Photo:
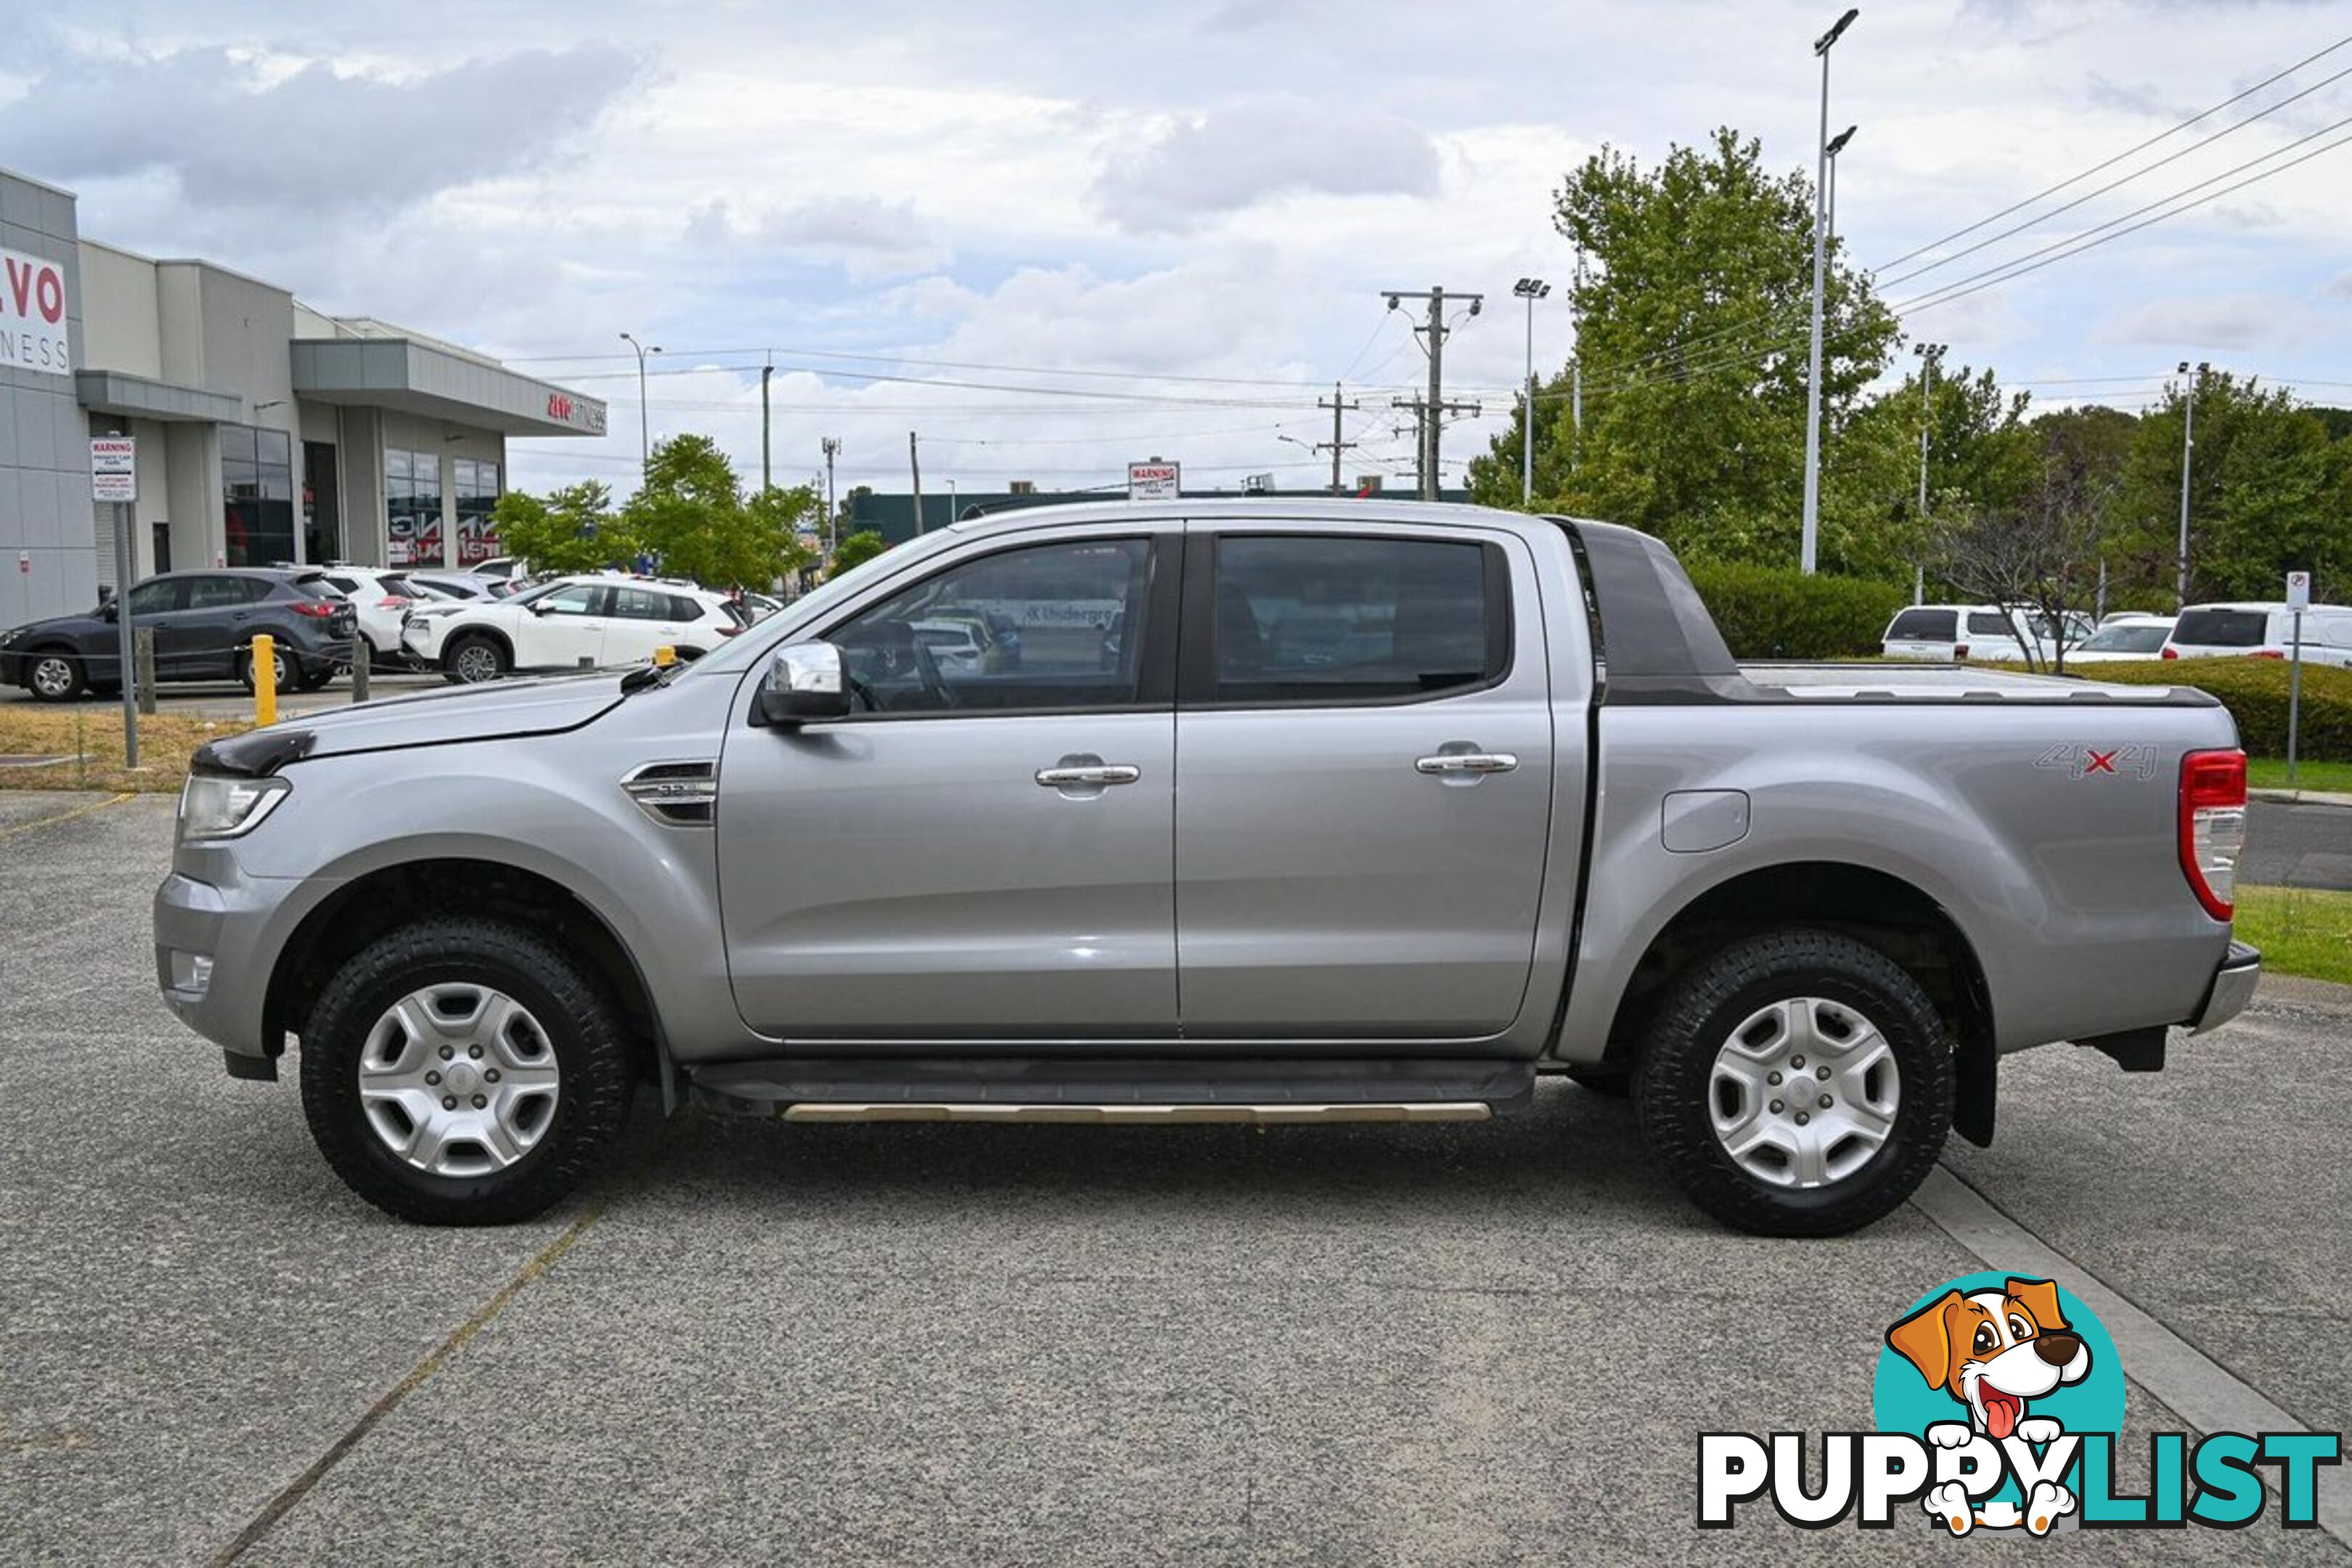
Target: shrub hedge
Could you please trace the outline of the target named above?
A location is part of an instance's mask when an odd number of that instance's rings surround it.
[[[2235,718],[2242,746],[2250,755],[2284,756],[2287,740],[2290,668],[2285,660],[2228,657],[2178,660],[2135,661],[2085,666],[2068,670],[2087,679],[2137,685],[2180,685],[2206,690],[2222,702]],[[2305,664],[2303,672],[2298,752],[2302,758],[2316,761],[2352,761],[2352,669]]]
[[[1701,562],[1686,565],[1692,582],[1713,616],[1735,658],[1745,660],[1847,658],[1880,653],[1885,626],[1909,598],[1906,590],[1888,583],[1753,565]]]

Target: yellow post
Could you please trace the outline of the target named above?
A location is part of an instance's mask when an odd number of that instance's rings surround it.
[[[656,647],[653,653],[653,665],[658,668],[667,668],[677,662],[677,654],[674,647],[664,645]]]
[[[277,719],[277,690],[274,638],[266,633],[253,637],[249,651],[249,668],[253,682],[257,726],[266,727],[274,724]]]

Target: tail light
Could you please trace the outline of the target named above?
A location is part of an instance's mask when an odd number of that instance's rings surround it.
[[[1954,658],[1956,661],[1965,661],[1969,656],[1969,645],[1963,643],[1955,645],[1954,651]]]
[[[719,625],[715,628],[721,637],[730,637],[740,634],[745,628],[740,625],[730,624]]]
[[[2179,852],[2183,870],[2200,904],[2216,921],[2230,921],[2234,912],[2234,872],[2243,840],[2247,787],[2246,756],[2241,750],[2189,752],[2182,760],[2179,796]]]
[[[379,608],[384,610],[400,610],[413,602],[409,596],[398,595],[390,595],[382,599],[379,604]]]
[[[2168,660],[2180,658],[2178,649],[2168,644],[2160,650],[2159,658]]]
[[[331,617],[335,612],[335,606],[330,602],[319,600],[294,601],[289,606],[295,614],[312,618],[324,619]]]

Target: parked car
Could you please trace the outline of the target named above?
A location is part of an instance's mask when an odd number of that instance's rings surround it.
[[[2037,613],[2022,607],[2008,610],[1997,605],[1915,605],[1895,614],[1883,637],[1882,650],[1886,658],[1938,662],[2025,662],[2029,645],[2036,661],[2048,661],[2061,637],[2057,628]],[[2088,637],[2093,629],[2086,616],[2070,613],[2063,620],[2063,638],[2069,648]]]
[[[520,557],[502,555],[488,558],[467,569],[475,575],[502,579],[515,579],[528,575],[526,563]]]
[[[2182,610],[2160,656],[2167,659],[2234,656],[2265,658],[2287,658],[2294,640],[2294,615],[2283,602],[2237,602],[2190,605]],[[2300,653],[2305,662],[2341,667],[2352,665],[2352,607],[2315,604],[2303,612]]]
[[[583,575],[559,578],[506,599],[456,602],[414,608],[404,620],[401,647],[411,662],[442,670],[453,682],[476,683],[519,671],[554,671],[638,663],[651,658],[656,647],[670,647],[684,661],[699,658],[741,630],[743,623],[720,595],[691,587],[655,586],[620,576]]]
[[[507,1223],[541,1211],[601,1166],[636,1090],[793,1121],[1474,1121],[1527,1105],[1541,1073],[1634,1096],[1654,1159],[1701,1207],[1737,1227],[1776,1234],[1843,1233],[1889,1212],[1935,1165],[1950,1128],[1987,1143],[2004,1057],[2071,1039],[2139,1070],[2162,1066],[2170,1026],[2211,1028],[2243,1007],[2260,964],[2231,931],[2246,773],[2230,712],[2208,694],[1974,670],[1741,668],[1666,547],[1629,529],[1471,507],[1259,499],[1067,506],[1009,513],[926,534],[838,578],[684,668],[455,691],[317,716],[214,743],[197,757],[153,924],[163,996],[245,1078],[268,1078],[299,1037],[304,1113],[326,1160],[368,1201],[429,1224]],[[1017,670],[964,669],[909,656],[939,605],[1020,603],[1022,624],[1089,628],[1030,644]],[[1091,620],[1118,604],[1124,657],[1102,669]],[[593,578],[555,594],[630,591]]]
[[[481,600],[494,597],[491,581],[465,574],[436,572],[427,574],[404,569],[404,574],[411,586],[435,597],[459,600]]]
[[[274,639],[274,684],[279,691],[317,689],[351,666],[356,616],[317,569],[228,568],[165,573],[134,585],[125,599],[109,599],[89,612],[35,622],[0,634],[0,684],[24,687],[37,700],[61,702],[88,690],[120,691],[119,616],[126,601],[133,627],[153,629],[158,683],[237,679],[253,689],[250,647],[253,637],[265,632]]]
[[[395,571],[334,564],[325,568],[325,581],[351,601],[356,613],[358,629],[368,647],[373,668],[405,663],[400,641],[401,624],[407,612],[424,599],[403,574]]]
[[[2064,656],[2067,665],[2132,661],[2148,661],[2158,659],[2173,628],[2175,617],[2151,615],[2126,615],[2106,617],[2093,635]]]

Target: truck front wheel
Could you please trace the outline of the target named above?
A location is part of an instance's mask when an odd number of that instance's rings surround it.
[[[1911,1194],[1938,1156],[1950,1126],[1954,1096],[1953,1049],[1932,1003],[1915,979],[1885,956],[1858,941],[1822,930],[1791,930],[1738,940],[1680,976],[1660,1006],[1635,1070],[1633,1098],[1654,1153],[1685,1194],[1715,1217],[1744,1232],[1780,1236],[1828,1236],[1852,1232],[1881,1217]]]
[[[497,1225],[529,1219],[564,1197],[599,1167],[625,1124],[635,1079],[628,1040],[612,1000],[565,953],[529,930],[492,919],[456,917],[423,920],[381,937],[350,958],[328,984],[300,1031],[302,1104],[316,1143],[335,1170],[360,1196],[400,1218],[433,1225]]]

